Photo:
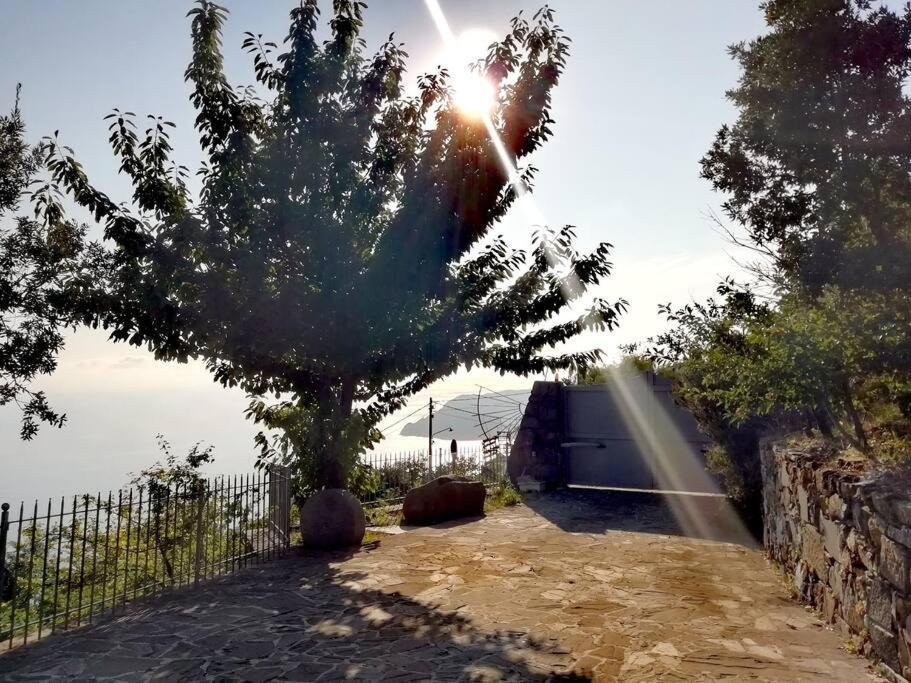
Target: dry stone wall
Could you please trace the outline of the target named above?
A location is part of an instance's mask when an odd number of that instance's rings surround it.
[[[769,441],[761,445],[764,509],[764,543],[770,555],[789,573],[800,596],[819,610],[826,621],[848,634],[861,636],[865,654],[874,656],[890,669],[895,678],[911,678],[911,504],[911,490],[888,475],[871,476],[860,463],[841,462],[834,465],[822,459]]]

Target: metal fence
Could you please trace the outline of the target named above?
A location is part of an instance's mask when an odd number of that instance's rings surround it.
[[[0,509],[0,651],[41,638],[56,630],[89,623],[104,613],[113,614],[130,600],[233,571],[250,563],[270,559],[288,548],[290,525],[290,483],[287,469],[277,467],[252,474],[168,484],[153,482],[120,491],[48,501],[46,505],[18,505],[18,517],[6,502]]]
[[[274,467],[252,474],[168,484],[151,481],[121,490],[24,504],[0,506],[0,652],[39,639],[56,631],[91,623],[103,614],[114,614],[131,600],[234,571],[249,564],[271,559],[289,548],[291,536],[291,482],[287,467]],[[366,453],[354,492],[367,507],[397,506],[409,489],[443,475],[457,475],[479,480],[492,487],[506,478],[506,453],[463,448],[455,455],[440,449],[430,456],[425,452]]]
[[[489,486],[502,482],[506,476],[506,452],[486,453],[480,448],[472,449],[460,449],[455,455],[442,449],[436,451],[431,455],[426,452],[368,453],[362,456],[363,474],[355,492],[365,505],[391,504],[401,501],[409,489],[443,475],[456,475],[482,481]]]

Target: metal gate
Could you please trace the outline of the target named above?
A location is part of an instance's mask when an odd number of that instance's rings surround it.
[[[700,432],[693,416],[674,402],[670,381],[651,372],[635,373],[618,371],[606,382],[597,385],[569,386],[565,388],[565,439],[562,444],[566,481],[571,485],[643,489],[655,489],[714,493],[718,491],[717,483],[705,470],[705,452],[710,440]]]

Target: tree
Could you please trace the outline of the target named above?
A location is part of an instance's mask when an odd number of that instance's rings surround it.
[[[54,217],[43,224],[25,217],[13,217],[20,200],[40,167],[40,155],[24,141],[25,128],[18,104],[18,87],[16,103],[10,115],[0,116],[0,219],[3,223],[0,227],[0,405],[17,404],[22,414],[20,436],[27,440],[35,436],[41,422],[60,427],[66,417],[51,407],[44,392],[33,388],[33,382],[39,375],[50,374],[55,369],[57,356],[63,345],[62,329],[75,322],[68,312],[66,292],[76,289],[90,262],[89,253],[93,249],[84,242],[84,228]]]
[[[734,126],[723,126],[702,162],[703,176],[728,197],[722,207],[731,219],[746,226],[751,243],[772,253],[776,266],[791,284],[815,294],[826,284],[884,290],[905,288],[911,280],[911,104],[905,84],[911,72],[911,7],[897,12],[871,0],[769,0],[761,3],[769,29],[765,35],[730,48],[742,71],[738,86],[727,94],[740,113]]]
[[[597,301],[581,316],[549,323],[610,272],[607,243],[582,256],[573,249],[573,227],[539,231],[531,254],[510,249],[502,238],[489,234],[518,196],[482,121],[462,114],[452,104],[446,71],[420,77],[417,95],[404,94],[405,51],[392,37],[370,58],[361,37],[363,2],[334,1],[328,40],[317,42],[318,3],[306,0],[291,12],[284,53],[258,35],[248,34],[243,47],[252,54],[258,86],[237,90],[230,86],[223,70],[220,35],[227,10],[203,0],[191,11],[193,55],[186,74],[205,160],[198,203],[191,200],[184,168],[171,163],[170,122],[155,116],[141,138],[131,112],[111,113],[111,143],[133,185],[133,210],[119,206],[91,185],[75,157],[54,138],[47,141],[47,165],[53,179],[105,224],[112,274],[85,317],[109,330],[113,340],[148,346],[162,360],[203,359],[219,383],[239,387],[255,398],[248,413],[266,426],[284,428],[284,446],[320,486],[343,486],[358,451],[378,437],[375,424],[412,394],[462,366],[480,365],[518,374],[583,366],[599,358],[595,351],[544,356],[540,353],[588,329],[611,329],[625,303]],[[526,158],[551,136],[550,96],[563,70],[568,43],[547,7],[528,20],[515,18],[508,36],[492,46],[477,67],[498,89],[491,120],[512,163]],[[535,172],[529,165],[520,172],[527,185]]]
[[[757,367],[766,351],[751,335],[757,330],[768,330],[774,311],[756,299],[752,293],[727,281],[718,287],[719,298],[673,308],[669,305],[660,306],[660,311],[670,323],[670,328],[649,341],[639,357],[653,364],[657,372],[673,380],[674,398],[692,413],[703,432],[712,438],[714,444],[707,454],[707,464],[711,470],[722,477],[727,492],[735,501],[744,519],[752,529],[762,528],[762,480],[758,449],[760,436],[768,429],[775,429],[787,420],[787,409],[775,399],[769,404],[769,390],[778,386],[772,376],[761,389],[755,385],[768,375]]]
[[[637,353],[638,345],[633,344],[621,346],[621,350],[624,354],[620,361],[609,365],[601,365],[591,366],[576,375],[573,384],[578,385],[598,385],[606,383],[619,373],[634,375],[654,370],[654,364],[642,355]]]
[[[870,370],[863,366],[867,350],[857,344],[857,336],[840,337],[832,331],[842,329],[833,319],[833,307],[807,307],[787,296],[773,306],[757,301],[751,292],[727,282],[717,289],[723,299],[686,305],[676,309],[664,305],[661,310],[673,327],[653,339],[643,354],[676,380],[678,397],[693,411],[709,433],[719,434],[749,422],[773,426],[788,423],[801,416],[828,436],[833,428],[859,448],[866,449],[866,435],[858,418],[854,387]],[[850,427],[842,428],[843,419]]]
[[[731,419],[760,419],[795,410],[827,437],[834,432],[864,451],[871,450],[865,420],[909,434],[910,411],[884,419],[883,405],[902,406],[911,389],[911,291],[911,106],[905,84],[911,70],[911,5],[897,12],[870,0],[769,0],[761,3],[769,29],[765,35],[730,48],[742,71],[738,85],[727,95],[740,111],[735,125],[722,127],[702,163],[702,175],[727,196],[722,208],[730,219],[746,227],[747,239],[738,242],[767,256],[770,264],[762,274],[774,285],[768,305],[742,309],[731,302],[664,311],[675,328],[658,340],[659,348],[682,350],[671,363],[707,369],[686,380],[695,395],[716,402]]]

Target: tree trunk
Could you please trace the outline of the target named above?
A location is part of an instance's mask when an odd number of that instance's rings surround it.
[[[173,567],[168,557],[166,548],[162,545],[161,538],[156,530],[155,539],[155,545],[162,560],[163,566],[169,581],[172,585],[175,579]]]
[[[846,409],[851,420],[857,442],[857,447],[864,452],[869,452],[869,446],[860,416],[853,401],[852,392],[848,380],[844,379],[842,383],[842,388],[844,396]]]
[[[808,438],[812,437],[813,433],[813,426],[816,422],[815,418],[813,414],[810,410],[803,410],[804,425],[803,430],[805,436]]]
[[[830,420],[825,410],[821,408],[817,407],[813,409],[812,413],[820,432],[825,439],[832,440],[834,437]]]
[[[331,461],[327,465],[328,469],[326,477],[327,484],[327,488],[342,489],[346,487],[346,478],[344,470],[341,463],[337,457],[333,454]]]
[[[841,423],[840,419],[835,414],[831,407],[827,404],[824,412],[829,424],[843,439],[845,443],[849,443],[853,445],[858,446],[855,436],[848,432]]]
[[[346,377],[342,381],[339,399],[332,421],[334,434],[329,436],[333,441],[330,445],[330,456],[326,475],[327,487],[332,488],[346,488],[348,473],[343,463],[346,454],[342,452],[339,435],[352,413],[355,384],[354,378]]]

